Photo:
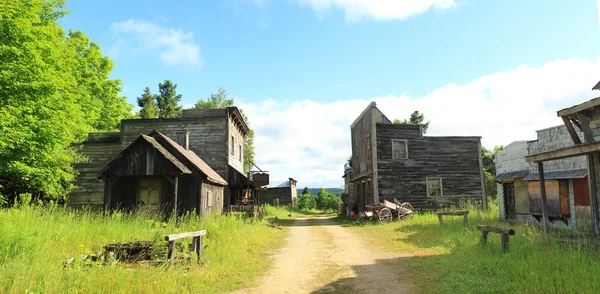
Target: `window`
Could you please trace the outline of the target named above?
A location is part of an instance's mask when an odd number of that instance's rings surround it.
[[[242,154],[243,154],[242,150],[242,146],[240,144],[239,149],[239,160],[242,161]]]
[[[427,191],[427,195],[430,196],[443,196],[442,189],[442,179],[440,178],[428,178],[426,179]]]
[[[368,134],[366,137],[366,143],[367,143],[366,145],[367,161],[370,161],[371,159],[371,152],[370,148],[371,146],[370,137]]]
[[[231,154],[234,155],[235,153],[235,140],[234,136],[231,136]]]
[[[394,159],[408,159],[407,141],[408,140],[392,140],[393,158]]]

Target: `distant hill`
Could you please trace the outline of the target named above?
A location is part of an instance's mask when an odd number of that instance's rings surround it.
[[[339,188],[324,188],[329,192],[334,194],[337,196],[341,196],[341,195],[343,192],[343,190]],[[317,194],[320,190],[320,188],[309,188],[310,193],[313,194]],[[300,195],[304,189],[305,188],[296,189],[298,190],[298,195]]]

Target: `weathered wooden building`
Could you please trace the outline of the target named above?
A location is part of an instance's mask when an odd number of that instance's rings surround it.
[[[462,201],[469,201],[486,208],[485,188],[482,165],[480,137],[445,137],[423,136],[422,125],[394,124],[372,102],[351,125],[353,176],[350,181],[354,191],[354,209],[360,211],[367,205],[380,203],[384,200],[393,201],[394,197],[402,202],[408,202],[418,209],[436,209],[458,204]]]
[[[82,144],[81,153],[88,157],[88,161],[75,166],[79,173],[76,183],[77,187],[69,197],[70,206],[86,206],[100,208],[116,208],[122,195],[129,194],[121,205],[129,207],[135,206],[140,200],[140,193],[145,198],[146,189],[165,196],[171,195],[175,185],[172,179],[177,173],[180,177],[179,185],[187,185],[193,176],[199,185],[193,184],[189,187],[190,197],[182,195],[177,200],[178,207],[185,209],[196,209],[211,204],[220,210],[246,195],[245,190],[253,185],[243,171],[243,154],[244,138],[249,129],[237,107],[229,107],[221,109],[203,109],[183,110],[182,118],[154,119],[130,119],[121,121],[120,132],[106,133],[90,133],[86,142]],[[119,171],[124,161],[137,161],[142,151],[152,152],[144,155],[147,160],[156,160],[153,164],[163,164],[150,172],[164,178],[160,185],[158,180],[152,181],[140,178],[150,171],[140,170],[149,166],[135,166],[133,174],[129,175],[124,171]],[[112,174],[116,177],[134,177],[136,185],[123,179],[112,182]],[[105,193],[105,187],[112,187],[112,193],[108,197]],[[162,154],[159,145],[173,156]],[[211,185],[222,186],[222,197],[218,189]],[[196,192],[206,193],[195,200]],[[205,203],[201,203],[203,199],[207,199]],[[182,165],[176,165],[178,160]]]
[[[525,158],[527,162],[536,163],[539,177],[540,194],[542,215],[542,223],[547,233],[551,222],[551,216],[553,207],[550,194],[546,189],[546,169],[552,166],[553,162],[569,158],[576,158],[584,156],[587,164],[587,187],[589,199],[591,222],[591,226],[595,235],[600,235],[600,214],[598,198],[600,179],[598,175],[600,172],[600,98],[596,98],[586,102],[558,111],[558,116],[562,118],[565,128],[571,139],[571,144],[558,149],[548,150],[542,149],[531,152]],[[600,89],[600,82],[592,89],[596,90]],[[584,192],[582,190],[581,195],[581,200],[583,201]],[[563,205],[562,201],[560,207],[562,212]],[[586,206],[582,202],[580,206]]]
[[[259,203],[263,204],[278,205],[290,205],[297,206],[297,182],[294,178],[290,178],[283,181],[271,181],[267,187],[258,191]]]
[[[566,127],[562,125],[537,131],[537,139],[532,141],[518,141],[507,145],[504,151],[498,151],[495,156],[496,170],[497,175],[495,179],[498,183],[498,198],[500,218],[504,220],[540,223],[543,215],[539,173],[537,164],[527,162],[526,157],[531,154],[564,148],[571,145],[571,139]],[[550,161],[546,164],[544,170],[544,184],[547,197],[548,215],[551,226],[559,228],[573,229],[590,225],[591,221],[589,199],[587,188],[587,163],[584,157],[580,156]]]
[[[355,205],[354,200],[355,202],[354,195],[354,185],[350,183],[350,181],[353,177],[353,170],[350,165],[348,163],[344,164],[344,173],[342,177],[344,180],[344,195],[345,193],[344,203],[346,207],[351,209]]]

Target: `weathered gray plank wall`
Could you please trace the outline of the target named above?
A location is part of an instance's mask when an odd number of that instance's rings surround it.
[[[376,124],[377,144],[377,155],[379,175],[379,199],[391,201],[394,197],[403,202],[410,202],[416,209],[436,209],[450,205],[458,204],[462,200],[467,200],[481,204],[483,195],[481,184],[481,167],[479,157],[480,137],[421,137],[420,126],[412,125]],[[408,159],[392,159],[392,139],[406,139],[408,148]],[[442,177],[442,196],[427,196],[426,187],[426,177]]]
[[[202,182],[201,196],[200,194],[201,202],[201,216],[205,216],[213,212],[221,212],[223,207],[223,203],[224,187],[222,186],[212,184],[206,181]]]
[[[274,205],[274,199],[279,199],[279,204],[282,205],[294,204],[293,196],[292,192],[297,189],[289,187],[279,187],[277,188],[270,188],[266,190],[262,190],[258,192],[259,196],[259,204],[267,204]]]

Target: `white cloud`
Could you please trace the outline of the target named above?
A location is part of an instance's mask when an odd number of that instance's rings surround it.
[[[311,6],[317,13],[322,15],[332,8],[338,8],[344,10],[347,21],[358,21],[365,17],[369,17],[378,20],[403,20],[409,17],[422,14],[432,9],[444,10],[452,7],[456,5],[454,0],[386,0],[294,0],[302,4]]]
[[[268,99],[259,103],[244,103],[240,105],[248,115],[252,126],[255,130],[256,162],[263,169],[270,170],[272,179],[284,179],[291,176],[299,181],[299,186],[316,186],[339,187],[342,183],[342,173],[343,165],[351,154],[350,137],[350,126],[353,121],[371,101],[375,101],[389,119],[407,118],[414,109],[423,112],[431,122],[427,135],[432,136],[482,136],[483,146],[507,145],[513,141],[535,139],[535,130],[561,124],[555,111],[594,98],[597,94],[590,90],[599,78],[600,60],[571,59],[550,62],[538,67],[522,65],[510,71],[487,75],[463,85],[449,84],[433,91],[422,97],[413,97],[389,95],[382,97],[367,97],[363,100],[357,100],[323,103],[307,100],[292,102]]]
[[[111,25],[111,30],[122,35],[119,40],[113,48],[114,53],[119,53],[126,48],[133,51],[143,53],[157,54],[162,62],[167,66],[181,66],[187,69],[192,69],[200,67],[203,65],[200,48],[195,42],[191,32],[185,32],[179,29],[162,27],[147,21],[129,19],[128,21],[116,22]],[[135,39],[130,42],[125,42],[125,35],[131,36]]]

